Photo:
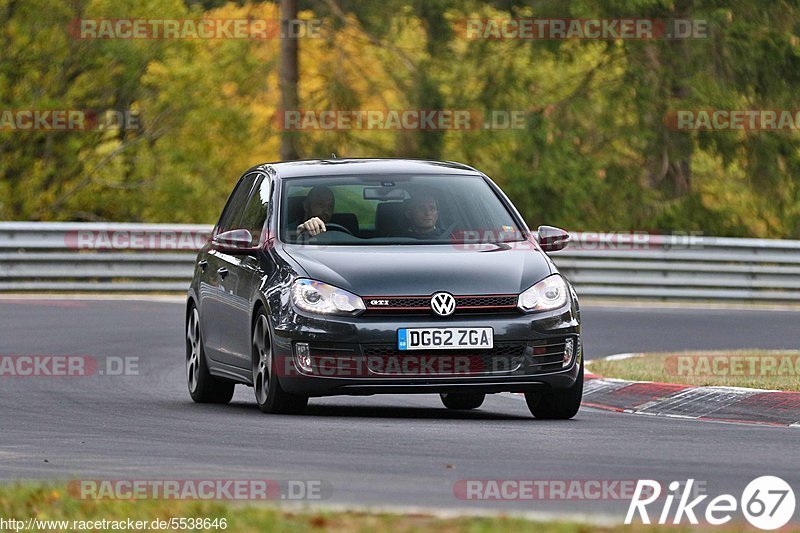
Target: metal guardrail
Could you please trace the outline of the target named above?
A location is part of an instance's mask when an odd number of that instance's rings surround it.
[[[652,235],[644,233],[583,233],[572,233],[572,242],[568,248],[550,255],[564,274],[572,280],[581,296],[642,299],[696,299],[707,300],[800,301],[800,241],[703,237],[694,235]],[[196,251],[208,237],[211,227],[204,225],[0,222],[0,292],[48,291],[183,292],[188,287]]]
[[[0,222],[0,292],[22,292],[35,291],[58,292],[186,292],[191,278],[196,252],[210,235],[211,227],[206,225],[144,224]]]

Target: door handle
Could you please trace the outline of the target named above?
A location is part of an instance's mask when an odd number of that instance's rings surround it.
[[[207,260],[201,260],[197,263],[198,265],[202,271],[205,271],[208,265],[208,264]]]
[[[217,271],[217,272],[220,276],[220,277],[224,279],[227,275],[228,273],[228,269],[224,267],[220,267]]]

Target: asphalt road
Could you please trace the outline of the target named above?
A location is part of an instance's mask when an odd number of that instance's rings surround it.
[[[752,478],[778,474],[800,491],[800,430],[647,417],[583,409],[574,420],[558,422],[533,420],[521,398],[504,395],[490,396],[479,411],[460,414],[446,411],[435,395],[314,398],[303,416],[263,416],[255,406],[250,388],[238,387],[232,406],[204,406],[191,403],[184,383],[182,304],[145,301],[0,300],[0,355],[56,354],[138,358],[138,375],[75,377],[0,377],[0,479],[258,479],[322,481],[324,503],[449,509],[602,513],[620,517],[629,500],[585,501],[481,501],[457,499],[453,489],[459,480],[634,480],[649,477],[663,481],[697,479],[713,494],[739,493]],[[798,348],[800,344],[799,312],[584,307],[584,342],[589,358],[627,351],[726,348]]]

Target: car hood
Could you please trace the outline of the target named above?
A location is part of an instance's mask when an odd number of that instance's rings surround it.
[[[438,291],[446,291],[456,295],[493,294],[509,294],[521,292],[555,271],[548,257],[527,243],[510,243],[525,246],[512,247],[508,246],[484,245],[478,249],[454,250],[453,245],[409,245],[360,247],[342,246],[319,247],[287,245],[283,248],[307,273],[310,278],[328,283],[362,296],[428,295]]]

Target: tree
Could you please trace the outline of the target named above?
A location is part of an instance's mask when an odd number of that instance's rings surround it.
[[[280,77],[281,111],[298,110],[298,40],[292,33],[294,21],[298,20],[298,13],[297,0],[281,0],[280,5],[281,42],[280,49]],[[299,158],[297,143],[298,132],[283,127],[281,135],[280,158],[285,161],[290,160],[295,160]]]

